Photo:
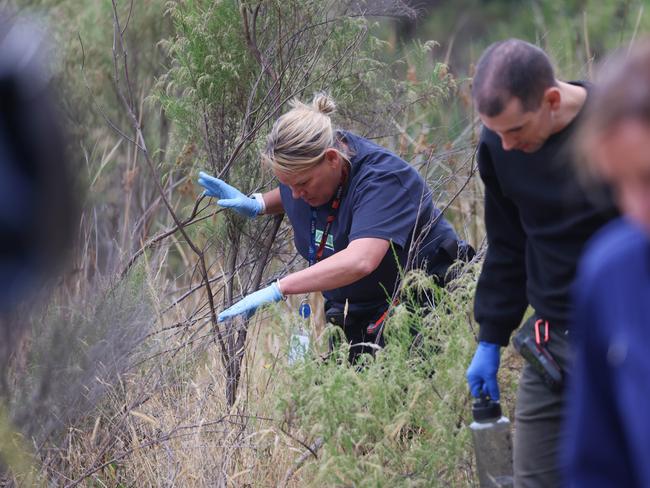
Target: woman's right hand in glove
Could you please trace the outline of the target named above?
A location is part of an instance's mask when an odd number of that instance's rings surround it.
[[[217,198],[217,204],[223,207],[232,209],[240,214],[250,218],[254,217],[262,213],[264,209],[263,205],[260,201],[261,197],[257,198],[247,196],[238,190],[219,179],[202,172],[199,173],[198,183],[205,188],[203,194],[206,196]]]

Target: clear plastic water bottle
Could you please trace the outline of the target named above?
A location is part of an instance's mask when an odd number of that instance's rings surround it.
[[[290,341],[288,359],[288,364],[294,364],[305,357],[309,348],[310,341],[309,330],[309,319],[311,315],[311,309],[309,303],[304,301],[300,304],[299,311],[299,315],[301,319],[299,323],[292,333]]]
[[[473,403],[472,412],[474,420],[470,426],[474,446],[479,483],[481,488],[505,488],[514,486],[513,479],[511,428],[510,420],[502,414],[499,401],[493,401],[486,397],[482,397]]]

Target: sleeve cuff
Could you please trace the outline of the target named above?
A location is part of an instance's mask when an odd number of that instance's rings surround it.
[[[261,193],[252,193],[251,198],[255,199],[258,203],[259,204],[259,208],[258,215],[260,215],[264,214],[266,210],[266,206],[263,197]]]
[[[508,345],[509,340],[512,330],[505,329],[486,325],[480,325],[478,340],[481,342],[485,342],[499,345],[504,347]]]

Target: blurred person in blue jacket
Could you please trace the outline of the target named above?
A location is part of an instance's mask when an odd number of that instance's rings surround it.
[[[51,41],[42,25],[8,12],[0,12],[0,282],[3,286],[0,290],[0,394],[7,389],[6,378],[7,364],[25,327],[22,305],[33,311],[39,302],[39,293],[52,278],[61,265],[76,235],[78,209],[69,162],[64,155],[65,142],[46,60],[51,47]]]
[[[650,481],[650,344],[650,38],[616,54],[601,66],[601,73],[579,140],[579,146],[589,173],[612,185],[623,216],[604,227],[590,242],[579,266],[578,277],[573,290],[575,305],[572,323],[576,360],[568,396],[568,410],[565,427],[566,439],[563,456],[568,465],[565,482],[569,487],[650,487]]]
[[[44,281],[61,262],[75,236],[77,208],[69,162],[64,155],[65,142],[46,63],[49,41],[44,28],[31,21],[5,13],[0,16],[0,282],[2,286],[0,293],[0,314],[11,313],[19,303],[41,287]]]

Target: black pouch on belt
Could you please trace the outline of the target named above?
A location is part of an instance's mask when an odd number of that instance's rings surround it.
[[[551,339],[550,337],[548,321],[541,319],[527,321],[515,335],[512,340],[513,346],[541,376],[551,391],[558,392],[562,390],[564,381],[562,369],[555,360],[546,346]]]

